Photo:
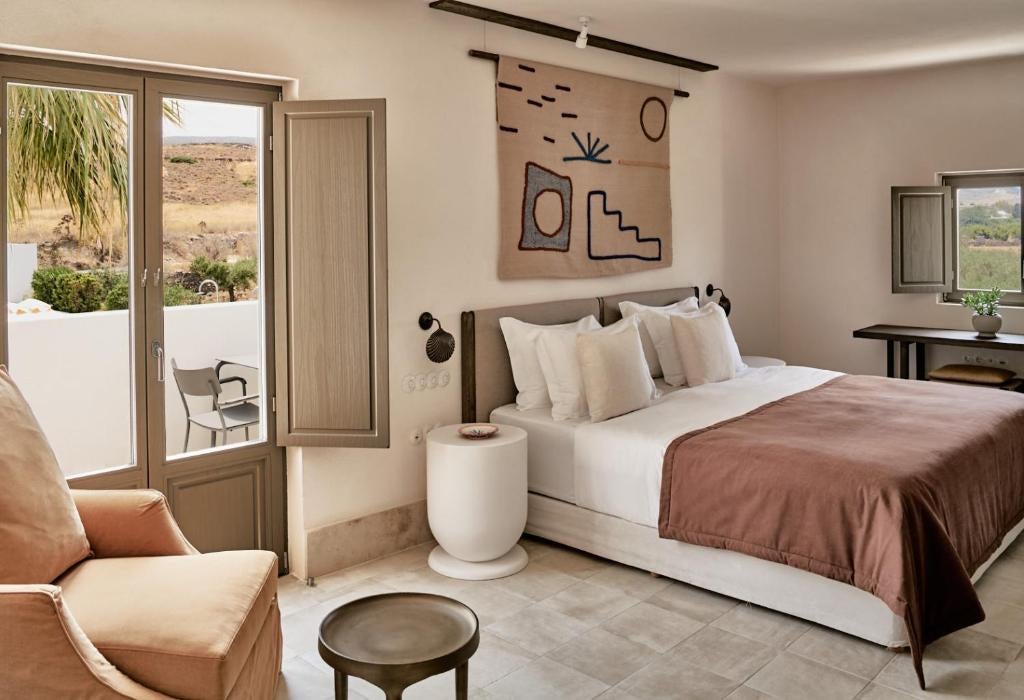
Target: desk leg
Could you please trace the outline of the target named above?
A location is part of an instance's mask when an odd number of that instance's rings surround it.
[[[335,670],[334,676],[335,698],[337,700],[347,700],[348,696],[348,675]]]
[[[915,360],[915,371],[917,380],[925,380],[927,376],[925,355],[926,349],[926,345],[923,343],[915,343],[915,349],[916,353]]]
[[[909,347],[910,343],[902,341],[898,342],[899,350],[899,378],[904,379],[909,379],[910,374],[909,369]]]
[[[886,376],[893,379],[895,376],[894,357],[894,341],[890,340],[886,340]]]

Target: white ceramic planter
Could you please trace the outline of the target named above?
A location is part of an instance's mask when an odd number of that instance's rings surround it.
[[[458,425],[432,430],[427,437],[427,484],[428,518],[431,530],[439,545],[430,555],[428,563],[436,571],[452,578],[479,580],[508,576],[521,570],[529,560],[525,552],[517,543],[525,527],[527,516],[527,438],[524,430],[511,426],[502,426],[497,436],[483,440],[469,440],[457,435]]]
[[[1000,329],[1002,324],[1002,318],[999,314],[991,315],[982,315],[975,313],[972,317],[972,324],[974,328],[978,333],[979,337],[984,338],[994,338],[996,334]]]

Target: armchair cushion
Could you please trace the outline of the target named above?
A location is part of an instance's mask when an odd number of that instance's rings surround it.
[[[170,700],[165,696],[143,687],[120,672],[103,657],[85,636],[63,603],[60,588],[46,584],[27,584],[23,585],[0,585],[0,657],[3,661],[3,675],[0,679],[0,696],[14,698],[88,698],[92,700],[112,700],[130,698],[137,700]]]
[[[66,602],[87,637],[111,663],[133,680],[149,688],[176,697],[221,700],[227,696],[238,679],[269,614],[276,613],[277,558],[273,553],[262,551],[232,551],[196,555],[92,559],[83,562],[59,580]]]
[[[0,485],[0,584],[48,583],[89,555],[89,545],[84,528],[57,460],[24,398],[4,369],[0,368]]]
[[[171,513],[165,496],[158,490],[72,490],[71,493],[85,528],[89,543],[95,556],[100,558],[198,554],[197,550],[185,538]]]

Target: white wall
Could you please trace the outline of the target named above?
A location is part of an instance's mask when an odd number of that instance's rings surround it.
[[[780,270],[782,355],[792,362],[854,372],[882,374],[885,370],[884,343],[851,338],[852,330],[875,322],[970,329],[969,310],[956,305],[938,304],[936,295],[891,294],[890,186],[897,185],[934,185],[937,172],[1024,168],[1024,141],[1020,137],[1024,116],[1024,59],[1011,59],[851,79],[802,83],[783,89],[780,94],[781,155],[780,200]],[[1003,310],[1005,330],[1024,332],[1024,310]],[[963,351],[937,351],[929,363],[963,361]],[[1002,355],[1023,370],[1019,352]]]
[[[425,497],[424,451],[406,439],[416,427],[459,420],[458,360],[446,364],[453,377],[447,389],[406,394],[399,388],[403,375],[433,369],[422,352],[426,335],[415,325],[419,313],[429,309],[450,329],[458,329],[458,312],[470,308],[596,295],[714,281],[734,300],[733,320],[742,350],[753,355],[778,352],[777,105],[774,89],[719,74],[699,74],[593,49],[579,51],[570,44],[435,11],[414,0],[274,2],[270,0],[180,1],[172,5],[131,0],[19,0],[5,5],[0,42],[297,77],[301,99],[383,97],[387,100],[392,448],[385,450],[306,449],[301,451],[301,468],[289,477],[290,489],[302,486],[303,509],[294,527],[308,529],[414,502]],[[674,263],[671,268],[609,279],[499,282],[496,277],[498,209],[493,64],[466,57],[469,48],[502,52],[580,69],[687,89],[693,97],[675,101],[671,110],[673,235]]]
[[[32,293],[31,283],[33,274],[37,268],[37,244],[33,243],[7,244],[7,303],[16,303],[21,301]]]
[[[10,316],[10,371],[32,407],[66,475],[71,476],[106,467],[121,466],[132,462],[131,364],[129,354],[129,311],[105,311],[90,313]],[[167,440],[173,454],[182,451],[186,415],[170,370],[173,357],[182,368],[212,367],[220,356],[259,353],[258,302],[238,302],[165,308],[165,340],[167,376],[165,396]],[[224,370],[221,376],[242,375],[249,381],[248,393],[260,393],[257,372],[232,366]],[[196,429],[190,437],[190,450],[209,448],[210,432]],[[233,397],[239,394],[238,384],[229,384],[224,396]],[[230,442],[244,439],[242,432],[237,430]],[[193,407],[209,410],[208,402]]]

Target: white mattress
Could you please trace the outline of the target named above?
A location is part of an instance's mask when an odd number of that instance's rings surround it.
[[[514,403],[497,408],[490,413],[490,420],[494,423],[520,427],[527,431],[528,469],[528,491],[537,493],[575,504],[574,467],[574,452],[575,432],[585,421],[581,419],[566,421],[552,420],[550,407],[525,410],[519,410]]]
[[[656,527],[658,522],[662,463],[666,447],[678,436],[746,413],[766,403],[815,387],[840,374],[826,370],[793,366],[746,368],[734,380],[676,390],[658,381],[664,395],[650,407],[600,423],[591,423],[587,420],[553,421],[549,408],[520,411],[513,405],[502,406],[491,413],[492,422],[519,426],[528,432],[528,486],[530,491],[565,501],[649,527]]]

